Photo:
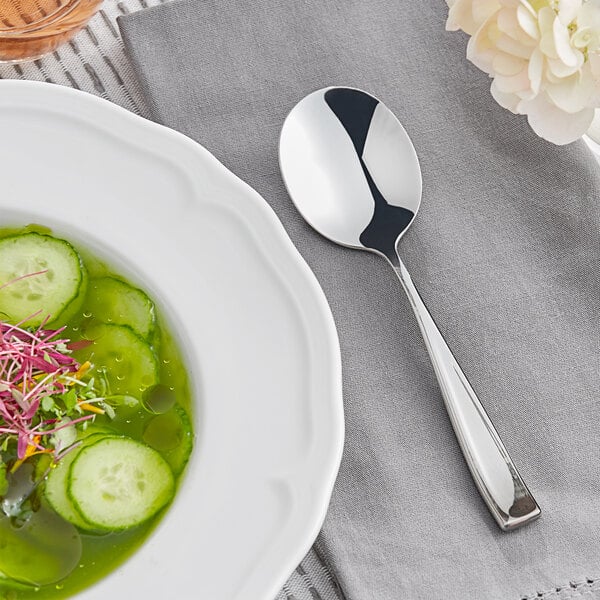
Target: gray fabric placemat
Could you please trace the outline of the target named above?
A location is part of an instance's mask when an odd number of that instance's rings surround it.
[[[489,79],[465,61],[465,36],[444,31],[446,3],[384,0],[228,0],[184,0],[122,18],[119,25],[154,118],[198,140],[235,173],[255,187],[273,207],[325,289],[338,326],[343,356],[347,442],[328,516],[317,544],[350,600],[505,600],[538,597],[569,599],[600,598],[594,578],[600,576],[600,465],[599,330],[600,178],[597,164],[581,143],[557,148],[533,136],[525,121],[499,108],[489,95]],[[378,96],[395,111],[413,139],[424,171],[423,208],[400,248],[422,295],[544,512],[541,521],[509,534],[499,531],[474,487],[452,431],[411,310],[388,266],[375,256],[338,247],[321,238],[302,221],[287,196],[278,170],[277,141],[284,116],[303,95],[329,84],[359,86]]]

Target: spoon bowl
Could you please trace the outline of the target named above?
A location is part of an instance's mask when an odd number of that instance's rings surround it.
[[[422,188],[421,172],[416,152],[410,138],[394,114],[381,102],[366,92],[354,88],[330,87],[313,92],[298,103],[285,120],[280,139],[280,167],[288,192],[299,211],[313,228],[332,241],[348,247],[375,252],[385,257],[394,269],[413,309],[434,369],[449,416],[474,481],[495,520],[502,530],[514,529],[539,517],[541,511],[522,479],[481,403],[429,313],[398,253],[398,242],[414,220],[420,205]]]
[[[336,87],[316,91],[304,98],[288,116],[284,123],[280,141],[280,166],[293,201],[304,218],[324,236],[341,245],[378,252],[393,260],[395,246],[415,218],[421,202],[422,180],[417,154],[407,133],[395,115],[382,103],[370,95],[357,89]]]

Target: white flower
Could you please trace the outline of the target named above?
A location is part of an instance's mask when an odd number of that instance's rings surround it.
[[[467,48],[467,58],[492,77],[491,93],[499,104],[515,113],[526,114],[530,125],[538,135],[557,144],[571,143],[585,133],[593,119],[595,107],[600,106],[600,0],[448,0],[449,10],[447,29],[461,29],[472,35]]]
[[[446,0],[449,7],[449,12],[446,27],[449,30],[457,30],[461,29],[472,36],[488,18],[498,10],[499,5],[498,0],[482,0],[478,1],[470,0]]]

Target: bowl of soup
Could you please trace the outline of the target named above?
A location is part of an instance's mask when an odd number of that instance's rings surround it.
[[[145,540],[174,499],[193,447],[190,391],[181,352],[151,297],[92,254],[56,236],[44,227],[0,228],[0,514],[0,597],[51,599],[71,596],[118,566]]]
[[[0,529],[0,600],[67,598],[90,600],[137,598],[159,600],[173,594],[184,600],[272,600],[309,549],[323,522],[342,452],[344,426],[339,346],[333,320],[322,290],[268,204],[196,142],[88,94],[49,84],[0,80],[0,182]]]

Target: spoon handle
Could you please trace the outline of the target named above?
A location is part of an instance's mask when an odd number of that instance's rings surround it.
[[[398,256],[399,264],[393,266],[408,297],[415,314],[434,368],[449,416],[466,461],[479,491],[496,521],[502,530],[511,530],[535,520],[542,513],[517,470],[485,410],[461,369],[422,300],[406,268]]]

